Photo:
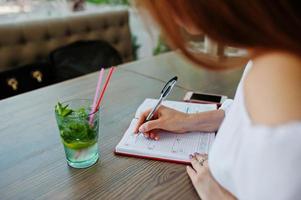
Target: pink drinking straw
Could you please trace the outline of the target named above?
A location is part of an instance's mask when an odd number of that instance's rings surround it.
[[[116,67],[111,67],[109,71],[109,73],[107,77],[104,85],[101,92],[95,107],[93,109],[92,113],[95,113],[99,108],[100,106],[101,100],[102,102],[103,97],[108,85],[114,71]],[[91,121],[93,122],[94,115],[92,114],[90,120]]]
[[[100,88],[102,81],[102,80],[104,73],[104,68],[101,68],[99,75],[97,84],[95,93],[93,102],[92,107],[91,111],[92,110],[89,120],[89,124],[92,125],[93,123],[94,114],[97,101],[99,94]]]

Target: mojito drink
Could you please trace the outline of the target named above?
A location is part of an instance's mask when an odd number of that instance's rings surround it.
[[[97,161],[99,157],[98,152],[98,141],[99,119],[99,112],[91,113],[90,105],[90,101],[86,100],[74,100],[63,104],[59,103],[55,106],[55,113],[58,126],[60,134],[61,140],[64,146],[67,162],[71,167],[78,168],[84,168],[88,167],[92,165]]]

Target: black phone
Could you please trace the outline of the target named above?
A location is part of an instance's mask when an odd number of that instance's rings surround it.
[[[203,93],[199,93],[191,91],[190,91],[186,93],[183,100],[188,102],[203,103],[213,103],[222,104],[227,98],[227,96],[221,95],[211,94]]]

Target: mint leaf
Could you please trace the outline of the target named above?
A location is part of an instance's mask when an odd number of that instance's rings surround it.
[[[68,116],[69,115],[73,112],[73,110],[68,108],[69,105],[68,104],[64,106],[62,106],[62,105],[59,101],[55,107],[55,110],[58,115],[64,117]]]
[[[68,105],[62,105],[59,101],[55,107],[56,118],[58,125],[60,133],[61,138],[64,143],[68,148],[77,149],[85,148],[95,144],[97,142],[98,134],[98,126],[91,126],[89,122],[89,111],[84,107],[74,110],[70,109]]]

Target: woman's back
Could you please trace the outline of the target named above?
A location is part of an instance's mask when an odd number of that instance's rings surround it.
[[[301,110],[299,102],[301,97],[301,93],[299,88],[301,85],[301,63],[299,59],[285,54],[277,53],[273,53],[254,58],[253,66],[249,63],[243,78],[239,86],[234,100],[218,133],[212,150],[209,155],[209,162],[210,170],[217,181],[237,197],[241,199],[295,199],[301,195],[301,175],[298,170],[301,168]]]

